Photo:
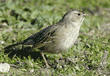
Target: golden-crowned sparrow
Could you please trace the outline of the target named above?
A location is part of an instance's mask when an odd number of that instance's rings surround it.
[[[60,21],[54,24],[49,26],[38,32],[32,35],[23,41],[19,42],[15,44],[10,45],[4,48],[4,49],[8,49],[12,47],[20,44],[27,45],[33,45],[33,46],[31,50],[34,48],[37,48],[41,50],[42,51],[41,54],[42,55],[47,67],[49,66],[44,56],[43,52],[52,53],[60,53],[67,50],[68,48],[72,47],[76,40],[79,34],[80,27],[84,19],[84,18],[86,15],[85,13],[79,10],[71,9],[73,10],[70,10],[64,15]]]

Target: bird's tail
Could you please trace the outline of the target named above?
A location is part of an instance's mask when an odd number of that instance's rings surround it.
[[[4,48],[2,49],[5,50],[9,49],[20,44],[23,44],[23,41],[19,42],[18,43],[7,46]]]

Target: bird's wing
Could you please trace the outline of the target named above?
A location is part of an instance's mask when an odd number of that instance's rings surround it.
[[[49,42],[49,40],[52,40],[50,39],[52,35],[55,31],[55,30],[59,28],[56,26],[59,26],[55,24],[53,25],[49,26],[46,28],[40,31],[39,32],[32,35],[23,41],[23,44],[28,45],[34,45],[36,43],[37,44],[38,43],[43,43],[46,42],[44,43]],[[39,45],[40,44],[38,44],[38,45]]]
[[[35,47],[38,47],[45,45],[45,43],[46,43],[50,42],[48,41],[52,39],[49,39],[52,34],[58,27],[54,25],[56,25],[57,24],[49,26],[48,27],[40,31],[39,32],[32,35],[23,41],[19,42],[18,43],[7,46],[4,48],[2,49],[8,49],[12,47],[16,46],[20,44],[29,45],[36,45],[34,44],[38,45]],[[42,44],[43,44],[43,45],[42,45]]]

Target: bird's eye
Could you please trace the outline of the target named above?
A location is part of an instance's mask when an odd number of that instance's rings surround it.
[[[76,15],[80,16],[82,14],[79,13]]]

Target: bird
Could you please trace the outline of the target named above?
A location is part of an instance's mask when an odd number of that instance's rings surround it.
[[[49,26],[48,26],[40,31],[30,36],[26,39],[20,42],[10,45],[5,47],[4,50],[9,49],[20,44],[23,45],[32,45],[32,47],[29,51],[33,50],[35,48],[39,49],[40,51],[41,49],[41,54],[43,58],[47,68],[50,67],[46,60],[45,55],[44,57],[44,53],[58,54],[65,51],[73,46],[79,35],[79,33],[80,27],[85,18],[85,17],[87,14],[80,10],[76,9],[72,9],[70,10],[65,13],[60,21],[56,23]]]

